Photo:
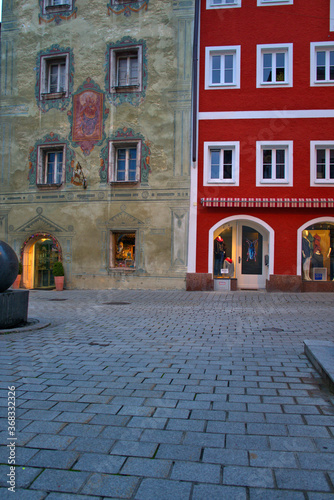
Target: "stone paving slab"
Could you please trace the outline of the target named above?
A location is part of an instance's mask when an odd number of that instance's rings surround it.
[[[319,372],[331,389],[334,390],[334,342],[329,341],[309,340],[305,339],[304,342],[304,351],[306,355],[311,362],[314,366]]]
[[[168,500],[334,500],[334,396],[304,352],[304,340],[333,343],[334,298],[333,294],[268,294],[261,292],[207,292],[108,290],[65,291],[30,291],[29,316],[39,317],[49,327],[0,335],[0,499],[14,498],[7,488],[8,458],[8,387],[15,386],[16,430],[15,454],[16,498],[20,500],[85,500],[89,499]],[[103,305],[110,301],[128,302],[127,307]],[[51,301],[60,297],[67,301]]]

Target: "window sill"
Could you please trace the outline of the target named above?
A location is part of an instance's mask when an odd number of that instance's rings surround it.
[[[137,92],[141,91],[141,89],[140,85],[130,85],[126,86],[116,86],[111,88],[111,93],[122,93],[133,92]]]
[[[70,9],[70,4],[64,4],[60,5],[46,6],[45,9],[48,12],[54,12],[61,11],[59,12],[65,11]]]
[[[128,274],[133,273],[137,270],[135,268],[119,267],[115,268],[111,267],[113,268],[109,268],[109,273],[122,274],[120,273]]]
[[[42,189],[59,189],[63,184],[64,183],[54,184],[38,184],[38,183],[36,184],[37,188]]]
[[[131,185],[129,186],[139,184],[139,181],[110,181],[109,185]]]
[[[66,97],[66,92],[58,92],[56,93],[42,93],[41,96],[42,100],[46,100],[59,99],[65,97]]]

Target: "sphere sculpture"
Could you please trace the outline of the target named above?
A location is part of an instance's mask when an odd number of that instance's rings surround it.
[[[15,252],[6,242],[0,240],[0,293],[6,291],[14,282],[18,274],[19,268],[19,262]]]

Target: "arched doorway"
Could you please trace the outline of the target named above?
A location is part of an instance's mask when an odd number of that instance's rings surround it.
[[[23,276],[22,280],[24,288],[33,289],[51,289],[55,287],[54,279],[52,269],[55,262],[61,259],[61,248],[59,242],[52,235],[45,233],[39,233],[29,237],[23,245],[22,250]]]
[[[237,285],[239,289],[264,289],[266,286],[266,281],[269,277],[269,274],[273,274],[274,250],[274,232],[272,228],[261,220],[251,216],[241,215],[223,219],[211,228],[209,234],[209,260],[208,264],[209,272],[213,273],[214,278],[224,277],[224,270],[217,274],[219,266],[215,265],[215,240],[219,237],[224,240],[225,250],[225,256],[232,261],[232,271],[228,275],[237,279]],[[230,266],[224,263],[225,268],[231,268]]]

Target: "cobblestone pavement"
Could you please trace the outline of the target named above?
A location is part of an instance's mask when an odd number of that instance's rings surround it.
[[[334,294],[269,294],[262,292],[208,292],[103,290],[99,291],[30,291],[29,317],[52,322],[46,329],[0,336],[1,403],[0,498],[64,500],[70,499],[193,500],[334,500],[334,395],[327,390],[303,352],[303,339],[333,340],[334,310]],[[16,442],[7,439],[8,386],[15,386],[16,406]],[[8,490],[11,470],[8,461],[15,454],[16,497]]]

